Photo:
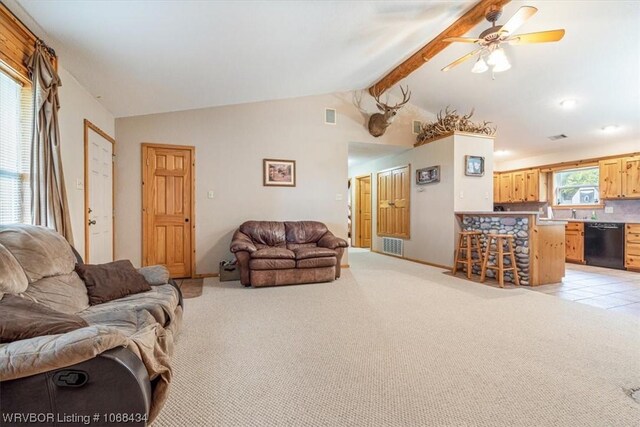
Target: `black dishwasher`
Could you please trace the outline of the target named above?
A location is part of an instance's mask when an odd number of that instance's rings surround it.
[[[596,266],[620,269],[624,269],[624,223],[586,222],[585,227],[584,252],[586,264]]]

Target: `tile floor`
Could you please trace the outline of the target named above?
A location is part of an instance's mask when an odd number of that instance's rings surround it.
[[[545,293],[566,299],[614,311],[626,313],[640,317],[640,273],[567,263],[565,277],[561,283],[545,285],[530,288],[531,290]]]

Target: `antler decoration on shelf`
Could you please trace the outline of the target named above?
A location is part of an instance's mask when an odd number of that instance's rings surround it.
[[[442,109],[437,115],[437,120],[434,122],[430,122],[423,125],[421,131],[417,136],[417,146],[438,137],[456,131],[491,136],[495,135],[497,128],[494,126],[490,126],[491,122],[484,121],[475,123],[470,120],[474,113],[474,108],[469,114],[461,116],[457,114],[457,110],[449,110],[449,107],[446,107],[443,113]]]

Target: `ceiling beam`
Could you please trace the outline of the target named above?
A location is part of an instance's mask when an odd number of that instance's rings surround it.
[[[379,95],[412,73],[435,56],[451,43],[445,42],[442,40],[449,37],[460,37],[464,35],[483,20],[488,9],[493,8],[501,8],[511,0],[481,0],[441,33],[372,86],[368,90],[371,95]]]

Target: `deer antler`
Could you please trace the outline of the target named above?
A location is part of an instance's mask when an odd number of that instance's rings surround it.
[[[411,91],[409,91],[408,85],[406,90],[400,86],[401,91],[403,96],[403,100],[399,103],[394,106],[393,108],[395,109],[399,109],[409,101],[411,96]]]

